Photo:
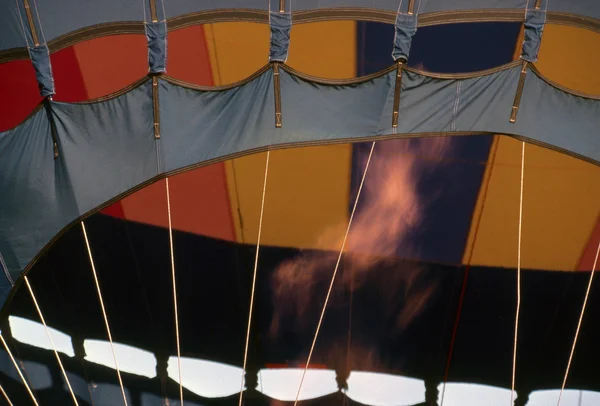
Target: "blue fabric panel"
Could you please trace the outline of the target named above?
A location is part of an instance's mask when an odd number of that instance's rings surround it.
[[[0,161],[0,218],[0,252],[3,257],[8,271],[15,281],[21,272],[30,261],[55,234],[71,220],[77,216],[77,209],[73,198],[71,183],[62,161],[54,159],[53,145],[48,116],[44,110],[40,110],[19,127],[0,134],[0,150],[2,154]],[[5,286],[6,278],[2,273],[0,286]]]
[[[544,9],[537,10],[528,8],[524,25],[524,38],[521,58],[530,62],[536,62],[542,38],[543,30],[546,18],[546,13]]]
[[[152,22],[145,25],[148,44],[148,51],[149,73],[162,73],[166,72],[167,54],[167,26],[165,22]]]
[[[404,14],[398,13],[396,18],[395,27],[395,33],[392,56],[395,62],[400,59],[407,60],[409,55],[413,37],[417,31],[417,14]]]
[[[53,107],[61,154],[60,159],[67,169],[80,215],[84,214],[101,204],[156,175],[158,162],[153,129],[153,115],[151,89],[151,82],[146,83],[124,95],[102,102],[91,104],[77,104],[53,103]]]
[[[272,62],[284,62],[287,60],[289,48],[291,27],[292,22],[290,13],[270,12],[270,29],[271,33],[270,40],[270,47],[269,60]]]
[[[29,51],[32,63],[34,67],[41,96],[44,97],[55,95],[55,89],[49,51],[47,45],[41,45],[36,47],[31,47]]]
[[[453,73],[476,72],[497,67],[512,60],[522,24],[513,22],[485,22],[483,23],[463,23],[421,27],[414,36],[408,65],[423,70],[440,73]],[[378,46],[374,43],[369,43],[370,48]],[[473,52],[474,48],[478,52]]]

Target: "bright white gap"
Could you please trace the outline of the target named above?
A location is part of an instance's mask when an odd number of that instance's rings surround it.
[[[463,383],[447,383],[446,386],[444,400],[444,406],[480,406],[484,404],[487,406],[505,406],[510,404],[511,396],[511,390],[492,386]],[[442,394],[443,384],[438,386],[440,400]],[[516,394],[513,396],[516,398]]]
[[[294,401],[296,397],[304,369],[291,369],[261,369],[260,374],[261,381],[259,384],[258,389],[264,394],[274,399],[282,401]],[[300,393],[299,400],[313,399],[337,392],[336,374],[333,370],[308,369]]]
[[[600,405],[600,392],[577,390],[570,390],[564,390],[561,400],[561,406],[596,406]],[[526,406],[544,406],[557,404],[560,390],[545,390],[535,391],[530,394],[529,401]]]
[[[54,350],[44,328],[43,324],[19,317],[9,316],[9,322],[13,338],[22,343],[47,350]],[[74,353],[71,338],[69,335],[50,327],[47,328],[55,345],[57,351],[70,357],[74,357]]]
[[[391,406],[415,404],[421,403],[425,401],[425,386],[424,381],[417,379],[409,378],[397,375],[359,371],[352,371],[349,376],[348,381],[348,389],[347,394],[351,399],[360,403],[372,406]]]
[[[115,355],[117,360],[120,371],[150,378],[156,377],[156,357],[150,352],[127,345],[118,343],[113,343]],[[86,354],[85,360],[111,368],[115,369],[115,365],[111,346],[109,342],[97,340],[84,340],[84,347]]]
[[[181,372],[182,386],[201,397],[210,398],[227,397],[239,392],[242,381],[242,368],[216,362],[185,357],[181,357]],[[178,360],[176,356],[169,357],[167,370],[168,376],[179,384]]]

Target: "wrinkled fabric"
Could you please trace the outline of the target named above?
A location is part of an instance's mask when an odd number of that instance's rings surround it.
[[[41,96],[46,97],[51,96],[55,94],[54,78],[53,77],[49,51],[47,45],[41,45],[36,47],[31,47],[29,51],[32,63],[33,64]]]
[[[409,55],[413,37],[417,30],[417,14],[404,14],[398,13],[395,24],[394,48],[392,54],[394,61],[402,60],[407,61]]]
[[[537,10],[528,8],[524,25],[524,38],[521,58],[529,62],[536,62],[541,44],[543,31],[546,20],[546,13],[544,9]]]
[[[146,23],[146,35],[148,43],[148,53],[149,73],[166,73],[167,55],[167,26],[165,22]]]
[[[291,14],[289,13],[270,12],[270,29],[271,33],[270,40],[270,45],[269,60],[272,62],[285,62],[287,59],[289,50],[291,26]]]
[[[52,118],[56,124],[59,158],[54,159],[49,117],[41,109],[15,129],[0,134],[0,196],[0,250],[12,278],[16,280],[27,265],[60,230],[82,215],[160,174],[263,147],[358,139],[385,135],[452,134],[464,132],[507,134],[521,137],[583,157],[596,163],[600,163],[600,101],[567,93],[550,85],[531,71],[527,74],[516,123],[508,122],[522,66],[517,64],[480,77],[444,79],[428,77],[408,70],[403,76],[398,129],[392,129],[395,71],[361,83],[334,86],[315,83],[280,69],[281,108],[286,125],[275,129],[274,114],[273,70],[269,69],[250,81],[228,90],[206,91],[190,89],[159,79],[159,111],[161,122],[161,139],[154,139],[151,81],[147,81],[126,93],[105,101],[79,104],[51,102]]]
[[[150,21],[143,16],[149,12],[138,3],[126,0],[105,0],[101,2],[86,2],[71,0],[39,1],[35,10],[39,10],[39,19],[42,23],[46,41],[50,41],[63,35],[95,25],[134,21],[139,22]],[[525,10],[527,1],[523,0],[415,0],[415,13],[422,15],[428,13],[458,11],[464,12],[495,9],[502,10]],[[268,12],[268,2],[263,0],[170,0],[165,6],[166,18],[172,18],[188,14],[223,9],[234,10],[244,10]],[[17,4],[22,3],[8,0],[1,0],[0,5],[0,50],[23,47],[26,45],[23,35],[22,23],[25,21],[24,10],[17,9]],[[304,0],[292,3],[292,11],[299,11],[340,7],[376,9],[396,13],[399,0],[381,0],[375,3],[370,0]],[[589,0],[553,0],[548,3],[548,12],[568,13],[589,18],[600,19],[600,2]],[[157,0],[157,9],[161,10],[163,6],[161,2]],[[287,0],[286,7],[291,2]]]

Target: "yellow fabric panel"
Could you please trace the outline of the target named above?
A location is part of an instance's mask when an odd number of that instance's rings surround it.
[[[525,155],[525,170],[522,247],[522,267],[552,270],[575,270],[596,221],[600,210],[600,168],[568,156],[543,148],[527,144]],[[507,137],[500,137],[477,238],[474,245],[472,264],[515,268],[517,263],[518,216],[521,161],[521,142]],[[537,67],[549,78],[564,86],[586,92],[600,94],[600,84],[595,66],[600,62],[600,53],[594,51],[600,48],[600,35],[565,26],[546,25]]]
[[[345,78],[352,78],[356,76],[356,23],[351,21],[335,21],[329,22],[294,25],[292,29],[289,56],[286,63],[298,71],[311,75],[326,78],[340,79]]]
[[[535,66],[549,79],[571,89],[600,96],[600,75],[598,75],[598,66],[600,66],[600,34],[589,30],[560,25],[546,24],[544,31],[538,61]]]
[[[352,149],[350,145],[300,148],[275,151],[271,153],[261,244],[306,248],[339,249],[320,242],[322,233],[331,232],[342,236],[348,220],[349,188]],[[332,78],[346,78],[355,76],[355,41],[356,31],[354,22],[329,22],[293,26],[288,65],[310,75]],[[249,23],[211,24],[206,30],[215,83],[222,84],[234,82],[243,79],[268,62],[269,26]],[[266,153],[226,161],[227,180],[236,232],[237,241],[256,244]]]

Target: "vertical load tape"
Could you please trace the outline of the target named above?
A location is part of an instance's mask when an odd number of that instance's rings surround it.
[[[403,4],[402,0],[398,8],[395,24],[395,31],[392,56],[397,65],[396,70],[396,75],[394,93],[392,124],[392,128],[398,128],[400,98],[401,94],[402,76],[404,65],[408,59],[413,37],[417,30],[417,25],[418,19],[417,14],[414,9],[414,0],[410,0],[406,5],[406,10],[402,9]]]
[[[280,79],[280,64],[285,63],[288,57],[292,21],[291,16],[290,1],[287,5],[284,0],[270,2],[269,18],[270,32],[270,43],[269,60],[273,66],[274,104],[275,102],[275,122],[276,128],[282,128],[281,98]]]
[[[149,0],[150,16],[151,22],[145,22],[145,30],[148,47],[148,55],[149,73],[154,74],[166,73],[167,55],[167,24],[162,5],[162,0]],[[156,1],[161,1],[160,7],[157,7]]]
[[[154,139],[160,139],[160,119],[159,104],[158,81],[158,76],[152,76],[152,91],[153,113],[153,117]]]
[[[55,86],[53,77],[49,50],[44,37],[41,28],[39,16],[35,7],[32,8],[29,0],[23,0],[17,2],[18,11],[21,18],[25,17],[27,21],[21,21],[24,31],[31,61],[34,68],[41,96],[45,98],[52,97],[55,93]]]
[[[397,62],[396,75],[395,87],[394,92],[393,111],[392,122],[392,128],[397,128],[398,126],[399,107],[401,90],[402,78],[402,74],[404,66],[403,60],[402,59]]]
[[[273,65],[273,70],[274,92],[275,114],[275,120],[276,128],[282,128],[281,98],[280,91],[280,71],[279,67],[280,63],[276,61]]]
[[[510,116],[509,122],[515,124],[524,87],[529,63],[536,62],[541,44],[543,31],[546,20],[546,12],[548,0],[528,0],[524,26],[524,32],[521,56],[523,63],[513,105]]]

